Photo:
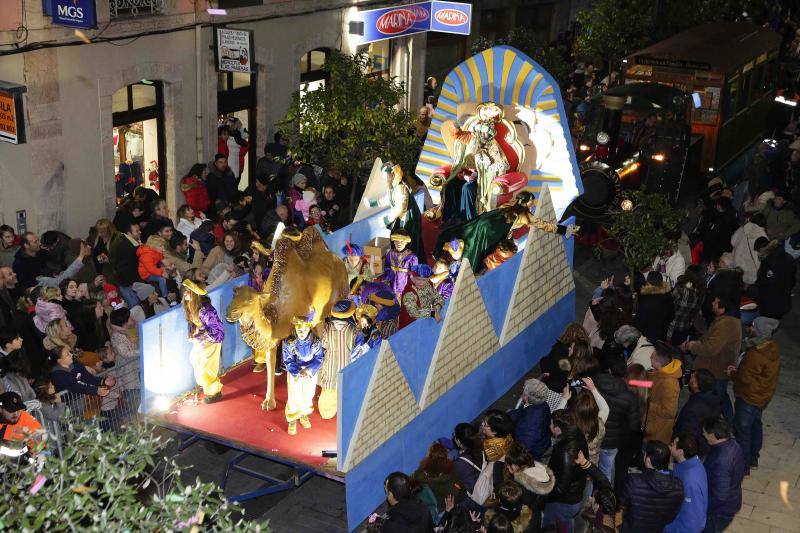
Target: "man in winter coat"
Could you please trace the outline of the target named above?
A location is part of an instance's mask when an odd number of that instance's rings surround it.
[[[777,320],[766,317],[757,317],[750,328],[751,335],[745,342],[746,353],[738,368],[731,366],[728,370],[734,386],[735,404],[734,433],[741,448],[748,468],[757,467],[759,454],[763,438],[763,431],[761,419],[763,411],[771,400],[776,389],[780,366],[780,357],[778,345],[772,338],[773,333],[779,324]]]
[[[732,437],[730,426],[723,418],[706,420],[703,425],[704,436],[711,449],[704,463],[708,480],[708,506],[706,526],[705,532],[720,532],[725,530],[741,507],[742,503],[742,484],[746,469],[743,453],[739,445]]]
[[[662,343],[657,343],[651,357],[653,370],[649,371],[648,376],[652,382],[649,398],[644,436],[645,441],[659,441],[663,443],[670,441],[677,411],[680,391],[680,384],[679,380],[682,375],[681,362],[673,358],[669,348]]]
[[[732,237],[731,241],[733,248],[734,263],[743,271],[743,282],[749,286],[755,283],[760,263],[760,259],[754,249],[754,245],[757,239],[762,237],[766,238],[766,232],[764,228],[766,222],[762,214],[758,213],[736,231]]]
[[[109,261],[119,283],[120,295],[131,309],[138,304],[139,300],[132,288],[133,283],[141,281],[138,270],[139,264],[137,250],[140,245],[141,232],[137,223],[127,223],[121,230],[123,233],[122,237],[114,240],[109,251]]]
[[[779,320],[786,314],[792,310],[792,290],[795,284],[796,276],[796,265],[794,259],[785,252],[782,241],[769,241],[765,238],[759,238],[753,246],[761,261],[755,286],[756,298],[759,305],[759,315],[765,316]]]
[[[692,372],[689,382],[690,397],[679,413],[673,431],[674,436],[680,433],[691,433],[699,440],[699,455],[702,459],[707,455],[708,445],[703,437],[702,424],[706,418],[718,418],[721,414],[720,399],[715,390],[715,378],[708,369],[697,369]]]
[[[782,245],[786,238],[800,231],[800,220],[794,212],[792,208],[787,203],[788,195],[783,191],[776,191],[772,200],[767,203],[762,212],[766,220],[766,230],[769,238],[776,240]]]
[[[620,497],[620,504],[623,508],[624,519],[622,531],[633,533],[655,533],[660,532],[677,517],[684,499],[683,483],[669,471],[670,451],[667,445],[658,441],[651,441],[646,445],[644,463],[645,469],[642,473],[630,474]]]
[[[629,438],[633,433],[641,430],[641,419],[637,397],[628,388],[624,380],[606,373],[597,372],[590,376],[598,390],[609,405],[610,410],[608,418],[605,424],[605,436],[601,445],[600,456],[598,467],[612,484],[614,482],[615,472],[614,466],[617,453],[623,442]]]
[[[664,533],[700,533],[705,529],[708,500],[708,494],[707,477],[703,464],[698,456],[699,446],[699,440],[692,433],[680,433],[671,442],[670,449],[672,457],[675,462],[674,471],[675,476],[683,482],[684,499],[677,517],[664,529]]]
[[[394,472],[387,477],[384,483],[387,502],[389,506],[388,519],[384,522],[382,532],[387,533],[428,533],[433,532],[433,526],[431,514],[426,506],[413,498],[411,488],[411,480],[407,475],[401,472]]]
[[[538,379],[530,379],[525,382],[522,398],[522,406],[508,413],[514,424],[513,437],[515,442],[522,444],[530,453],[534,459],[540,460],[550,446],[550,409],[546,402],[548,390],[546,385]]]
[[[707,282],[707,288],[702,310],[706,323],[710,323],[715,318],[711,307],[711,303],[715,297],[720,296],[727,298],[736,306],[730,310],[735,316],[739,317],[739,305],[744,292],[743,275],[743,271],[737,267],[732,254],[726,253],[721,256],[718,262],[709,264],[709,270],[711,274]]]
[[[659,340],[666,341],[667,331],[673,316],[673,301],[671,293],[671,286],[669,281],[664,281],[663,276],[658,272],[652,271],[647,274],[646,283],[640,290],[638,306],[634,323],[644,336],[651,341]]]
[[[742,336],[740,320],[734,316],[732,310],[739,306],[726,298],[717,296],[712,300],[712,311],[715,316],[708,329],[698,340],[685,342],[683,346],[684,350],[691,352],[694,357],[694,368],[706,368],[713,374],[716,381],[716,390],[721,400],[722,413],[726,420],[733,421],[733,409],[727,392],[728,378],[725,370],[738,359]]]
[[[209,173],[206,179],[206,187],[208,191],[209,198],[213,207],[218,200],[223,200],[227,202],[231,202],[238,191],[239,178],[236,177],[228,165],[228,160],[226,155],[219,153],[215,155],[214,161],[209,166]]]

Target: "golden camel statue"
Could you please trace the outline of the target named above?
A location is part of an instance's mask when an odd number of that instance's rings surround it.
[[[302,234],[294,228],[286,229],[275,245],[273,266],[262,293],[248,286],[235,287],[233,298],[226,311],[226,319],[230,322],[239,322],[243,340],[256,352],[265,352],[267,383],[266,395],[261,409],[271,410],[276,408],[274,374],[276,351],[279,342],[293,332],[292,319],[297,316],[305,316],[314,309],[313,327],[320,323],[329,315],[335,302],[348,296],[349,290],[346,268],[342,260],[329,251],[318,230],[309,226]]]

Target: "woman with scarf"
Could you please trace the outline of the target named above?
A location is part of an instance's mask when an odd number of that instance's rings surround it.
[[[495,409],[487,411],[481,424],[481,432],[484,438],[483,445],[483,449],[486,461],[494,463],[493,474],[493,486],[498,488],[504,480],[504,468],[506,455],[515,443],[512,436],[513,430],[513,423],[509,415],[505,412]]]

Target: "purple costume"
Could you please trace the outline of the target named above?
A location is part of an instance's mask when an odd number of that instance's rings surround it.
[[[448,275],[436,288],[437,292],[446,300],[450,298],[452,294],[454,287],[454,283],[452,279]]]
[[[214,307],[210,302],[205,302],[199,310],[199,319],[204,326],[197,328],[192,324],[189,325],[189,330],[190,338],[199,340],[205,343],[221,343],[224,338],[224,327]]]
[[[392,249],[387,254],[385,261],[385,267],[383,277],[384,282],[389,285],[399,301],[401,298],[409,278],[409,272],[414,266],[418,265],[418,259],[416,255],[407,248],[402,253]]]

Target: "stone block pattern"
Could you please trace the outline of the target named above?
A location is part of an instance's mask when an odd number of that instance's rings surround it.
[[[500,346],[469,262],[465,259],[462,263],[429,370],[421,398],[421,407],[425,409],[496,352]]]
[[[350,443],[344,467],[345,472],[357,465],[419,414],[420,409],[395,357],[388,342],[383,341]]]
[[[504,345],[528,327],[551,307],[574,289],[574,283],[561,236],[531,228],[509,307],[507,313],[500,343]],[[545,188],[539,197],[536,207],[536,217],[555,222],[556,218],[549,191]]]

